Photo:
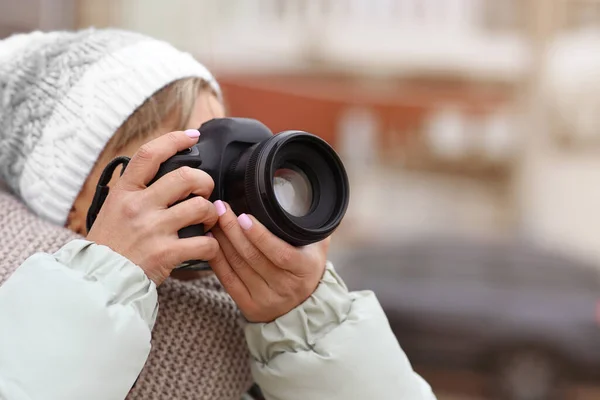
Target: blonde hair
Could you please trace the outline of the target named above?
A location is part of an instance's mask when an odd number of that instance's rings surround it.
[[[137,108],[119,128],[106,146],[105,151],[115,154],[131,142],[144,138],[157,129],[167,121],[173,121],[172,126],[168,126],[169,130],[184,130],[196,104],[197,96],[204,91],[208,91],[215,95],[214,91],[206,81],[199,78],[185,78],[173,82],[158,91]]]

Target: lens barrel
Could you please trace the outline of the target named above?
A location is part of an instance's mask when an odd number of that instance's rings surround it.
[[[300,131],[286,131],[273,136],[245,150],[229,170],[225,179],[225,200],[229,203],[236,214],[248,213],[254,216],[274,234],[291,244],[297,246],[310,244],[325,239],[338,227],[346,212],[349,201],[349,185],[346,171],[338,155],[325,141],[314,135]]]

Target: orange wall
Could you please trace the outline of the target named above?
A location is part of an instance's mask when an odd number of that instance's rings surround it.
[[[285,130],[303,130],[317,135],[333,144],[337,117],[343,108],[342,104],[330,101],[315,99],[309,99],[284,92],[276,92],[269,90],[221,82],[229,114],[234,116],[254,118],[262,121],[275,133]]]
[[[458,103],[466,107],[469,113],[482,113],[508,100],[508,92],[501,90],[480,90],[460,85],[437,85],[428,83],[404,84],[395,88],[393,82],[384,89],[372,90],[353,81],[341,78],[317,77],[241,77],[219,77],[229,115],[259,119],[272,129],[275,133],[285,130],[296,129],[316,134],[335,146],[337,125],[341,115],[349,106],[367,106],[375,112],[381,123],[381,132],[388,132],[393,129],[398,132],[406,132],[418,128],[427,112],[439,101],[448,101]],[[384,134],[380,139],[380,146],[385,147],[390,140]],[[394,138],[396,143],[407,138]]]

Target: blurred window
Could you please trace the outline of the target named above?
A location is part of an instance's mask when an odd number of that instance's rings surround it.
[[[524,30],[526,22],[527,3],[521,0],[485,0],[483,10],[483,26],[490,32],[500,33],[513,32],[520,32]]]
[[[583,29],[592,27],[596,28],[600,26],[600,3],[595,0],[572,0],[566,8],[565,25],[565,29],[574,30]]]

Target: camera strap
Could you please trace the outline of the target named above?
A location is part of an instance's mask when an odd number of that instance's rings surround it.
[[[123,166],[121,170],[120,175],[122,176],[130,160],[129,157],[121,156],[110,161],[104,169],[98,182],[92,202],[88,210],[86,221],[87,231],[89,232],[105,200],[109,193],[109,189],[108,185],[117,167],[121,165]]]

